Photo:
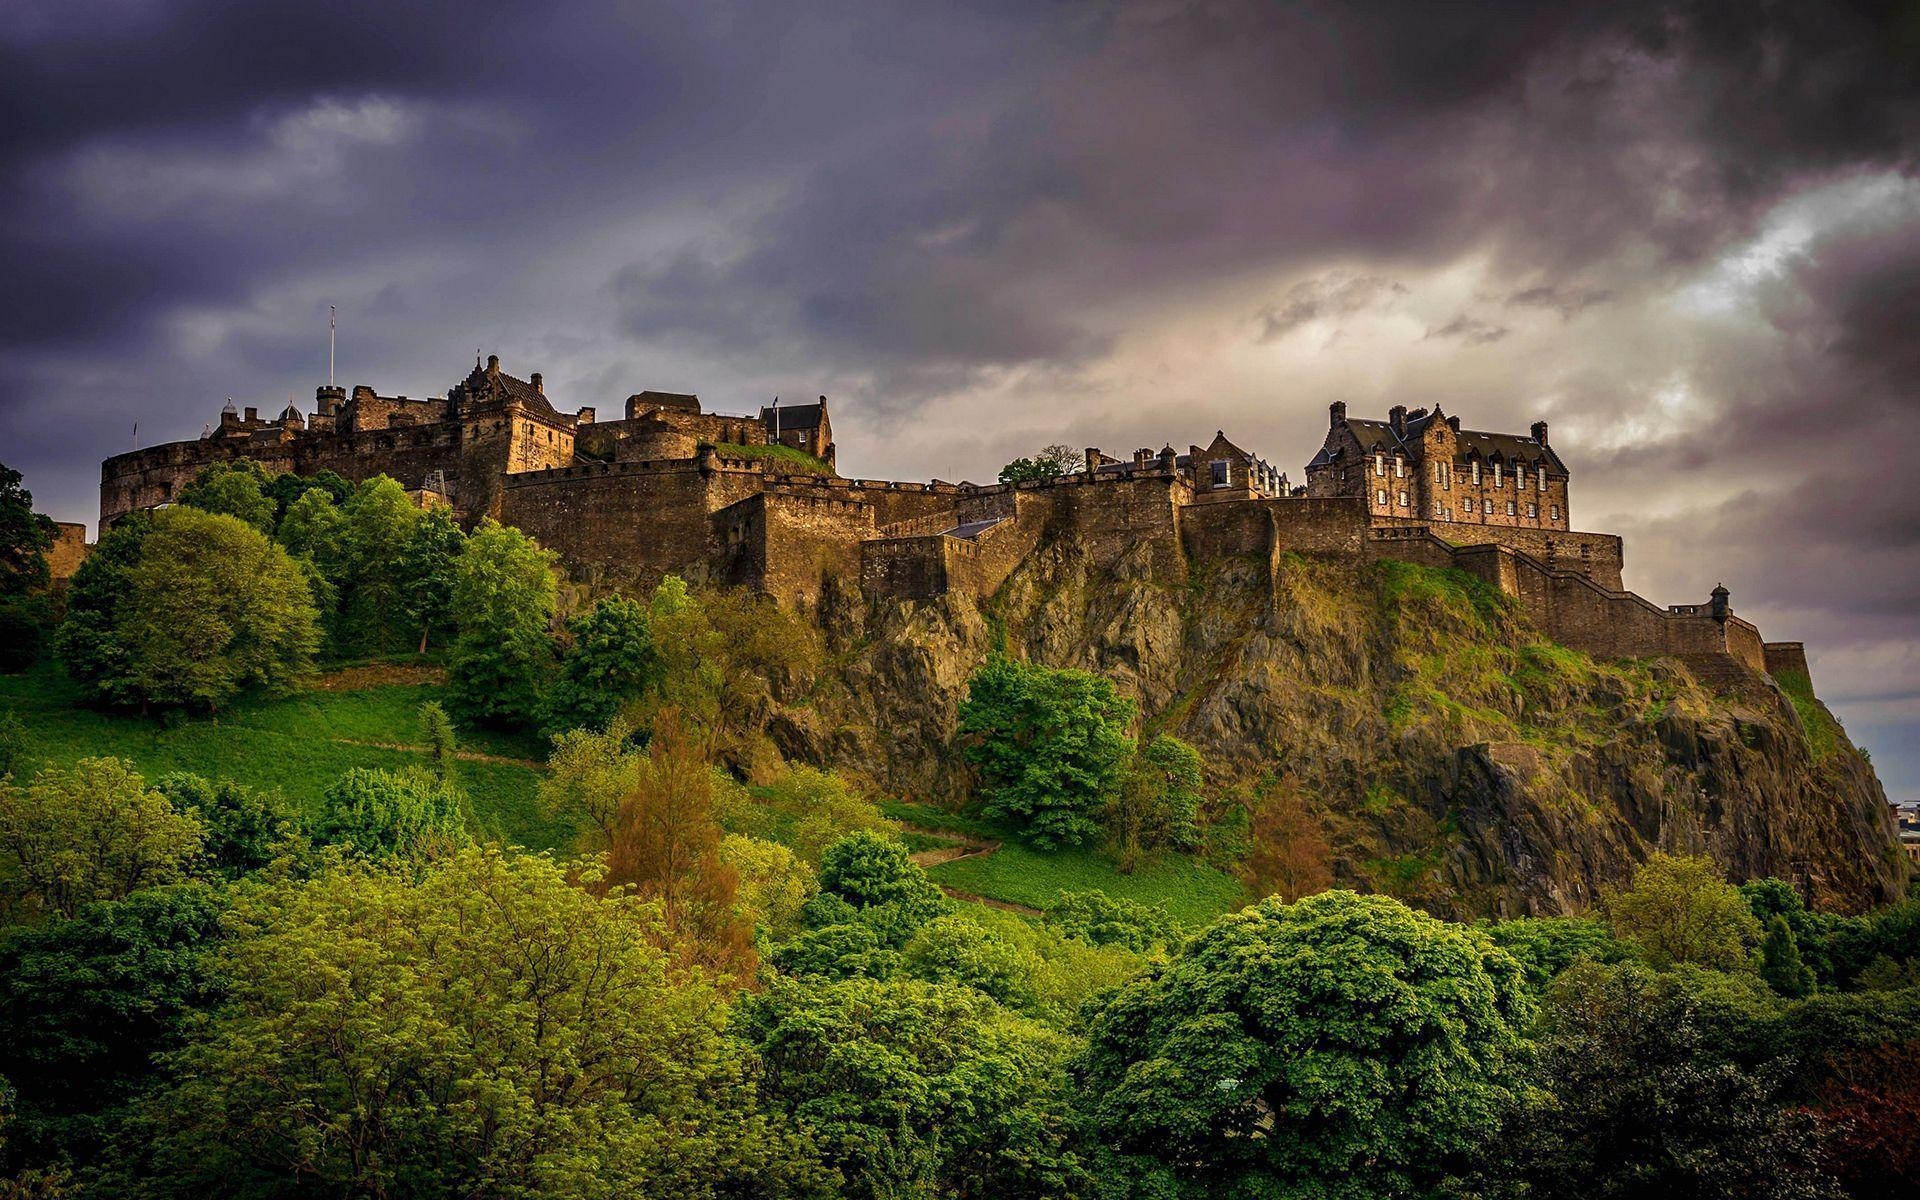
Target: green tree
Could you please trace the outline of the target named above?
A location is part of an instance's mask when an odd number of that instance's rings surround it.
[[[0,777],[10,776],[23,765],[27,756],[28,740],[26,728],[12,708],[0,709]]]
[[[278,791],[253,789],[229,780],[211,781],[193,773],[177,772],[160,777],[153,786],[178,811],[193,816],[204,828],[203,861],[215,874],[233,879],[265,867],[290,848],[301,828],[300,814]]]
[[[436,701],[426,701],[418,709],[422,734],[432,761],[434,773],[444,787],[450,790],[457,790],[457,768],[458,748],[454,725],[443,706]]]
[[[1064,444],[1054,444],[1044,448],[1033,456],[1017,458],[1002,468],[998,477],[1000,483],[1013,483],[1054,478],[1084,470],[1085,455]]]
[[[457,562],[451,602],[459,630],[449,658],[450,701],[473,719],[510,724],[531,722],[539,708],[540,693],[554,658],[549,628],[557,597],[552,555],[522,533],[487,519],[470,536]]]
[[[1121,871],[1130,875],[1146,855],[1165,848],[1194,849],[1199,842],[1196,817],[1203,802],[1203,760],[1197,749],[1171,735],[1159,735],[1130,755],[1120,783],[1109,800],[1103,820],[1108,834],[1114,845]]]
[[[277,691],[310,668],[319,637],[310,591],[304,576],[283,549],[235,518],[180,506],[156,513],[149,529],[116,546],[84,589],[76,582],[58,646],[70,670],[94,698],[115,703],[216,710],[244,691]],[[81,574],[96,567],[91,558]]]
[[[354,485],[334,471],[323,469],[310,476],[302,476],[290,473],[281,473],[264,489],[276,507],[276,522],[282,521],[292,504],[309,491],[319,490],[335,505],[344,504],[354,490]]]
[[[423,515],[396,481],[382,474],[362,482],[343,506],[345,569],[340,581],[340,639],[345,649],[382,654],[413,646],[414,623],[409,613],[409,584],[404,559]]]
[[[431,776],[419,771],[395,772],[353,767],[326,790],[326,810],[316,825],[314,837],[324,843],[344,846],[352,855],[374,858],[438,851],[466,840],[466,822],[460,797]]]
[[[765,1103],[816,1129],[828,1161],[845,1175],[847,1195],[862,1200],[909,1196],[1060,1197],[1082,1193],[1085,1173],[1074,1151],[1061,1071],[1068,1044],[1062,1036],[1013,1014],[972,988],[910,980],[780,980],[741,1003],[734,1026],[757,1046],[765,1062],[761,1094]]]
[[[34,511],[32,493],[22,486],[23,478],[20,472],[0,464],[0,597],[17,596],[48,583],[48,567],[43,554],[55,544],[56,528],[51,518]]]
[[[54,625],[54,609],[51,596],[43,593],[0,597],[0,673],[22,673],[38,661],[46,646],[50,632]]]
[[[618,891],[602,897],[576,886],[551,858],[470,847],[415,872],[353,866],[239,896],[219,964],[228,998],[186,1045],[164,1057],[169,1083],[145,1105],[145,1137],[124,1139],[119,1173],[168,1194],[216,1195],[607,1197],[818,1196],[827,1183],[802,1134],[757,1109],[750,1055],[721,1029],[726,1006],[704,980],[671,975],[655,908]]]
[[[1799,998],[1810,994],[1814,988],[1814,974],[1802,960],[1796,939],[1784,915],[1776,914],[1771,918],[1760,946],[1762,978],[1779,994],[1791,998]]]
[[[226,899],[219,889],[191,883],[141,890],[124,899],[85,905],[73,919],[15,931],[0,945],[0,1072],[19,1089],[23,1123],[34,1128],[34,1141],[79,1162],[101,1153],[95,1135],[106,1111],[124,1102],[154,1078],[152,1055],[175,1042],[187,1014],[212,1006],[218,987],[206,953],[218,940]]]
[[[1833,1195],[1812,1116],[1790,1103],[1781,1069],[1743,1066],[1716,1044],[1713,988],[1726,980],[1686,966],[1662,975],[1634,962],[1606,965],[1586,961],[1571,966],[1552,986],[1542,1016],[1535,1103],[1515,1112],[1505,1146],[1529,1195],[1545,1200],[1626,1200],[1641,1197],[1759,1197],[1804,1200]]]
[[[54,651],[90,701],[120,706],[139,703],[126,684],[129,669],[127,649],[116,632],[120,614],[131,606],[131,574],[140,561],[145,542],[156,527],[152,514],[144,511],[126,514],[101,536],[95,548],[77,570],[68,588],[66,616],[55,635]]]
[[[1053,669],[996,655],[974,673],[959,711],[958,734],[968,761],[977,769],[988,816],[1018,823],[1025,837],[1041,848],[1088,843],[1100,835],[1098,820],[1119,783],[1121,768],[1133,746],[1126,732],[1135,712],[1133,703],[1118,696],[1109,680],[1083,671]]]
[[[719,861],[737,874],[736,902],[740,908],[768,938],[784,938],[801,930],[803,909],[819,888],[815,871],[784,845],[738,834],[729,834],[719,843]]]
[[[560,673],[547,693],[545,726],[552,735],[576,728],[604,729],[626,703],[659,683],[664,671],[652,639],[647,609],[631,599],[613,594],[600,600],[593,609],[567,623],[573,642],[561,659]]]
[[[975,989],[1009,1008],[1035,1015],[1041,1006],[1035,985],[1040,963],[1025,949],[960,912],[937,917],[920,927],[901,949],[901,969],[908,975],[931,983],[955,984]]]
[[[820,893],[807,908],[808,924],[818,927],[851,921],[866,924],[889,946],[898,947],[922,925],[949,910],[951,904],[899,842],[864,830],[833,843],[824,852],[819,874]]]
[[[1218,920],[1191,940],[1168,970],[1128,983],[1097,1009],[1078,1070],[1084,1110],[1095,1132],[1164,1195],[1372,1197],[1424,1195],[1468,1165],[1520,1084],[1524,1026],[1533,1014],[1518,964],[1474,931],[1435,920],[1390,898],[1334,890],[1288,905],[1273,899]]]
[[[274,532],[277,515],[277,504],[264,490],[270,481],[265,468],[253,460],[241,458],[202,467],[192,482],[182,489],[177,502],[207,512],[232,516],[265,535]]]
[[[1751,967],[1751,952],[1761,928],[1736,887],[1726,882],[1715,864],[1709,859],[1656,853],[1636,870],[1630,887],[1607,897],[1605,908],[1615,934],[1632,941],[1649,964],[1659,968],[1688,963],[1719,970],[1739,970]]]
[[[0,782],[0,886],[16,918],[42,912],[70,918],[89,902],[121,899],[140,889],[178,882],[188,875],[206,835],[195,816],[177,811],[164,795],[153,789],[122,759],[89,757],[68,768],[44,766],[26,786]]]
[[[415,523],[401,555],[399,570],[405,593],[405,614],[412,627],[419,631],[418,652],[424,654],[436,638],[443,642],[453,636],[455,625],[451,600],[457,566],[466,538],[448,507],[437,505],[428,509]]]

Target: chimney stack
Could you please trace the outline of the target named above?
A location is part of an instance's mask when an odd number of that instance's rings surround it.
[[[1395,405],[1389,409],[1389,424],[1395,435],[1404,438],[1406,429],[1407,409],[1406,405]]]
[[[529,376],[529,381],[536,393],[544,395],[543,374],[539,372],[534,372]]]
[[[248,424],[258,423],[258,409],[254,406],[247,406],[244,410],[244,422]]]
[[[1548,424],[1544,421],[1535,421],[1531,427],[1531,433],[1534,440],[1544,446],[1548,444]]]
[[[1337,429],[1344,425],[1347,419],[1346,412],[1346,405],[1344,401],[1335,401],[1329,405],[1330,419],[1330,428]]]

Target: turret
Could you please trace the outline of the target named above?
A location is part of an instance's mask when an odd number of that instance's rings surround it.
[[[1710,614],[1714,620],[1724,623],[1730,614],[1730,591],[1722,584],[1717,584],[1710,594]]]
[[[316,416],[329,417],[336,416],[340,406],[344,404],[346,397],[346,388],[332,385],[324,385],[317,388],[315,393],[316,407]]]

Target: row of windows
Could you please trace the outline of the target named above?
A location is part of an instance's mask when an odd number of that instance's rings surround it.
[[[1454,466],[1450,463],[1439,463],[1437,467],[1437,475],[1441,488],[1451,490]],[[1503,462],[1494,462],[1490,470],[1495,489],[1504,488],[1504,480],[1509,477]],[[1483,466],[1477,459],[1469,463],[1471,482],[1475,487],[1481,485],[1483,480]],[[1393,473],[1396,478],[1406,478],[1405,458],[1396,454],[1393,458]],[[1374,455],[1375,476],[1383,477],[1387,474],[1386,455]],[[1546,466],[1536,468],[1537,490],[1546,491],[1548,486]],[[1511,474],[1517,489],[1525,490],[1528,472],[1522,469]]]
[[[1478,511],[1485,515],[1495,515],[1495,501],[1489,500],[1477,503],[1469,499],[1464,510],[1468,515]],[[1436,501],[1433,508],[1434,517],[1438,519],[1454,520],[1454,509]],[[1539,506],[1534,503],[1527,503],[1525,515],[1528,519],[1539,519]],[[1504,513],[1510,517],[1518,515],[1516,501],[1506,501]],[[1550,510],[1550,519],[1557,521],[1560,517],[1559,505],[1551,505]],[[1387,493],[1383,490],[1377,493],[1378,504],[1384,507],[1387,502]],[[1407,493],[1400,492],[1398,501],[1403,508],[1408,505]]]

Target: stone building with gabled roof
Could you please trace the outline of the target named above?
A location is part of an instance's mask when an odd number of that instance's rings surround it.
[[[1309,497],[1357,496],[1363,498],[1373,516],[1475,526],[1547,531],[1571,530],[1567,468],[1548,442],[1548,424],[1535,421],[1528,436],[1461,429],[1458,417],[1447,417],[1437,404],[1432,410],[1393,406],[1386,421],[1348,417],[1343,401],[1331,404],[1329,429],[1322,447],[1306,467]]]

